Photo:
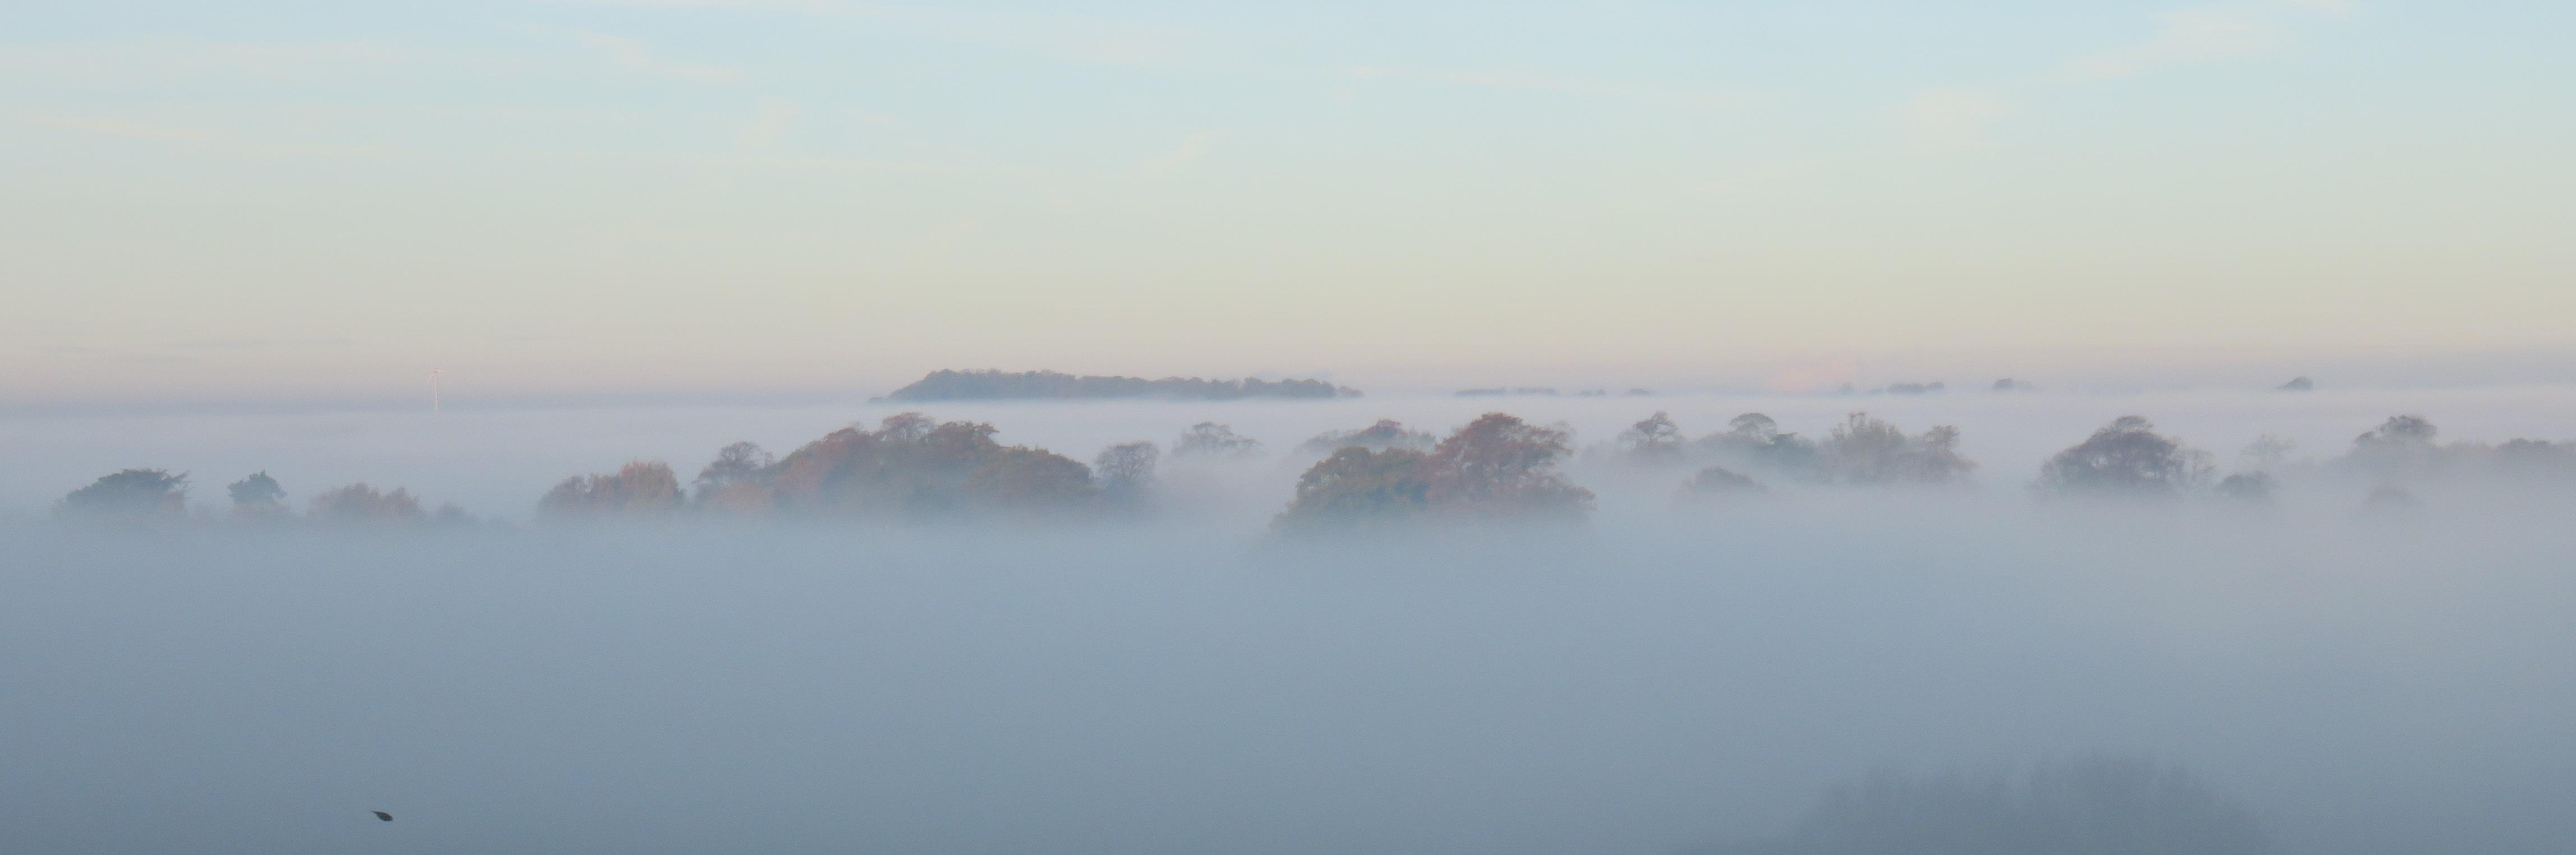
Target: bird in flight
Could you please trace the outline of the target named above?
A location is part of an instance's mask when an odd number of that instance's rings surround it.
[[[389,813],[382,811],[373,811],[374,816],[381,821],[390,822],[394,819]]]

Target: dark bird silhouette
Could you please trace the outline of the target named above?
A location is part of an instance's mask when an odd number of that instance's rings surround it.
[[[390,822],[394,819],[389,813],[382,811],[373,811],[374,816],[381,821]]]

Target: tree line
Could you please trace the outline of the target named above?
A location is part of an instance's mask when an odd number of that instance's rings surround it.
[[[1601,446],[1577,454],[1571,430],[1492,411],[1442,436],[1384,419],[1363,428],[1327,432],[1294,445],[1292,459],[1308,460],[1272,526],[1282,533],[1379,530],[1445,522],[1578,524],[1591,513],[1597,496],[1566,473],[1577,462],[1672,474],[1677,504],[1710,503],[1797,487],[1956,487],[1979,467],[1963,454],[1959,428],[1937,424],[1913,433],[1864,412],[1851,413],[1814,440],[1787,430],[1761,412],[1738,415],[1721,430],[1694,439],[1663,411],[1638,421]],[[536,500],[537,519],[549,523],[679,516],[905,522],[945,519],[1108,519],[1147,516],[1161,503],[1158,475],[1166,447],[1148,439],[1112,444],[1084,462],[1041,447],[1002,444],[995,425],[907,412],[836,430],[779,456],[749,441],[727,445],[687,482],[664,460],[636,460],[609,472],[569,476]],[[2236,471],[2221,474],[2218,459],[2134,415],[2120,417],[2046,460],[2028,487],[2037,494],[2068,498],[2146,500],[2202,496],[2261,501],[2290,473],[2338,475],[2370,483],[2372,505],[2406,505],[2420,486],[2465,480],[2576,484],[2576,444],[2517,438],[2501,444],[2437,441],[2438,428],[2418,415],[2394,415],[2327,461],[2293,461],[2294,443],[2267,435],[2240,452]],[[452,504],[430,509],[404,488],[349,484],[314,493],[297,514],[285,487],[263,470],[227,485],[225,520],[247,523],[307,522],[358,525],[468,524],[476,520]],[[150,521],[188,518],[189,473],[140,468],[117,471],[70,492],[56,506],[57,517],[82,520]],[[1263,457],[1265,445],[1220,423],[1201,421],[1169,441],[1171,458],[1235,462]]]

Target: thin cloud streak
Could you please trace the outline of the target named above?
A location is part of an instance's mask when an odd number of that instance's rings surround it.
[[[1414,81],[1532,93],[1562,95],[1686,108],[1707,109],[1742,107],[1755,100],[1747,94],[1647,87],[1595,81],[1533,71],[1497,69],[1486,70],[1422,69],[1365,65],[1350,68],[1345,75],[1354,82],[1391,80]]]
[[[23,124],[128,139],[191,143],[218,143],[230,141],[230,137],[220,132],[200,128],[142,123],[112,119],[52,116],[40,116],[22,119]]]
[[[32,80],[141,83],[195,82],[210,77],[244,77],[266,80],[328,80],[356,70],[436,67],[486,72],[524,71],[528,63],[503,57],[429,49],[382,42],[340,41],[260,43],[250,42],[214,42],[186,39],[146,38],[0,47],[0,73]]]
[[[1982,148],[1989,144],[1984,132],[1987,125],[2012,111],[2010,102],[1995,94],[1971,89],[1942,88],[1922,91],[1898,105],[1896,115],[1917,141],[1929,146],[1954,150]]]
[[[380,148],[319,144],[283,144],[242,138],[230,132],[196,127],[130,121],[122,119],[47,115],[20,118],[19,122],[26,125],[114,138],[166,143],[233,153],[275,156],[311,156],[342,157],[381,153]]]
[[[827,0],[557,0],[575,4],[673,10],[724,10],[864,19],[897,23],[944,41],[1029,53],[1082,63],[1125,66],[1161,66],[1181,63],[1208,39],[1202,31],[1179,26],[1072,15],[992,12],[963,12],[927,7],[831,2]]]
[[[1140,168],[1142,172],[1151,173],[1168,172],[1184,164],[1201,158],[1207,153],[1209,146],[1220,136],[1215,132],[1201,132],[1187,136],[1168,152],[1145,162]]]
[[[2161,66],[2203,63],[2263,55],[2276,49],[2283,38],[2276,27],[2224,10],[2207,8],[2178,11],[2165,15],[2155,34],[2143,42],[2082,58],[2071,64],[2073,73],[2088,79],[2128,77]]]
[[[2264,0],[2257,2],[2196,7],[2162,14],[2157,28],[2146,40],[2079,58],[2068,65],[2069,73],[2080,79],[2094,80],[2126,77],[2168,66],[2213,63],[2269,55],[2287,45],[2289,29],[2276,19],[2282,9],[2341,14],[2353,8],[2346,0]]]
[[[2289,29],[2277,19],[2284,9],[2341,14],[2352,8],[2345,0],[2257,0],[2253,2],[2196,7],[2162,14],[2154,31],[2142,41],[2069,60],[2053,78],[1988,89],[1945,87],[1922,90],[1891,107],[1893,113],[1916,141],[1938,148],[1975,149],[1990,144],[1983,130],[1994,121],[2014,111],[2014,94],[2128,78],[2173,66],[2214,64],[2259,57],[2277,52],[2289,43]]]
[[[638,39],[587,31],[571,31],[570,38],[602,55],[613,66],[625,72],[691,82],[736,82],[746,78],[745,73],[737,69],[706,64],[674,62],[655,57],[647,44]]]

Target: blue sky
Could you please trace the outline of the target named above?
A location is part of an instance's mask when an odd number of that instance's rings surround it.
[[[936,367],[984,366],[1150,374],[1322,373],[1379,386],[1509,380],[1792,388],[1959,372],[2140,381],[2145,361],[2176,367],[2454,359],[2464,382],[2505,381],[2528,357],[2478,364],[2476,353],[2554,353],[2576,346],[2576,216],[2576,63],[2561,46],[2576,17],[2564,4],[2327,2],[1903,4],[1154,3],[881,5],[810,0],[58,5],[16,12],[0,43],[0,244],[13,310],[0,323],[0,401],[357,398],[406,393],[434,366],[461,388],[512,396],[879,390]]]

